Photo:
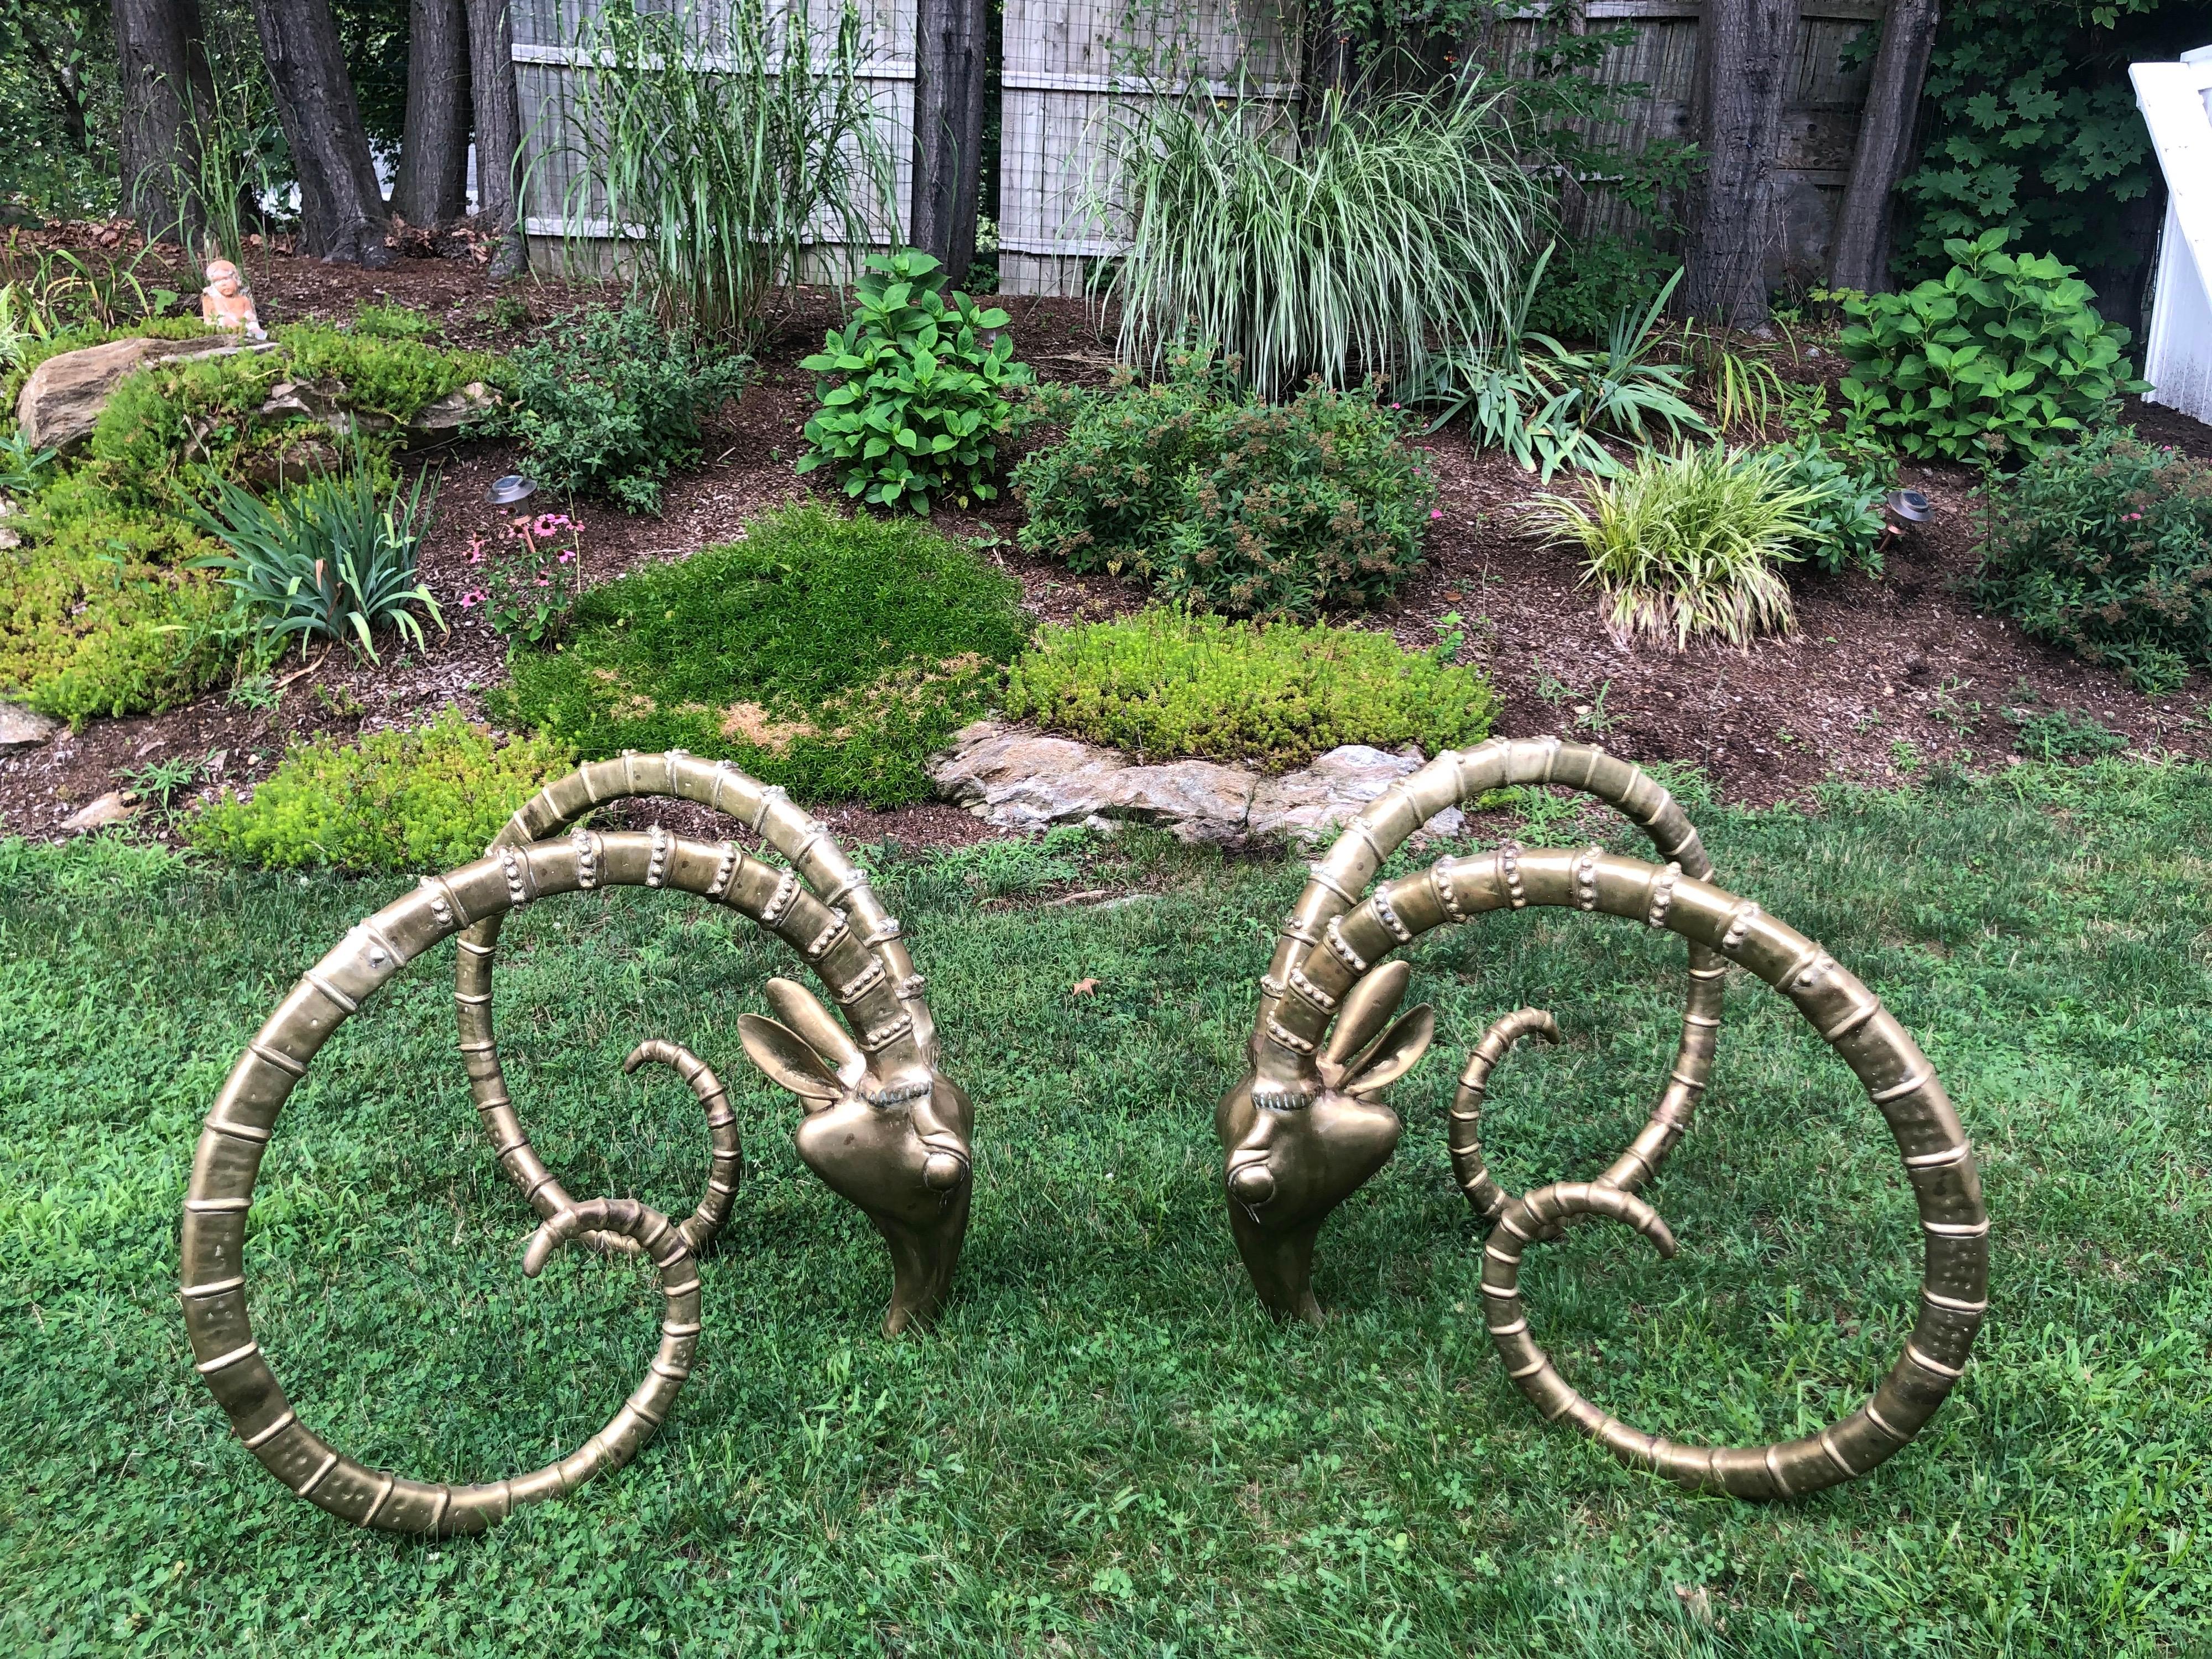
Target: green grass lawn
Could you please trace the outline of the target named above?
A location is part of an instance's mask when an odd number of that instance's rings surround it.
[[[1921,1440],[1864,1481],[1773,1507],[1683,1495],[1535,1417],[1494,1361],[1479,1316],[1480,1238],[1449,1179],[1443,1121],[1460,1054],[1494,1015],[1527,1002],[1555,1010],[1569,1040],[1500,1068],[1483,1137],[1509,1187],[1594,1173],[1643,1120],[1676,1036],[1680,943],[1569,912],[1488,917],[1419,951],[1415,986],[1440,1005],[1440,1048],[1397,1092],[1407,1144],[1323,1235],[1324,1329],[1277,1328],[1256,1308],[1222,1217],[1211,1104],[1237,1072],[1255,981],[1300,877],[1295,864],[1208,860],[1149,841],[895,865],[884,886],[906,920],[956,1074],[977,1100],[975,1213],[952,1307],[931,1337],[878,1338],[889,1272],[875,1237],[799,1165],[787,1134],[796,1109],[746,1070],[732,1028],[787,957],[728,912],[636,891],[550,901],[508,928],[500,1011],[517,1099],[547,1159],[576,1194],[635,1193],[677,1214],[695,1203],[708,1160],[696,1103],[668,1072],[621,1077],[620,1057],[647,1035],[690,1042],[737,1085],[750,1169],[706,1285],[701,1363],[666,1429],[631,1468],[477,1539],[431,1543],[351,1530],[283,1491],[241,1448],[191,1369],[173,1292],[179,1201],[200,1117],[238,1049],[302,969],[398,884],[215,873],[121,846],[0,847],[0,1645],[15,1652],[1084,1655],[2197,1654],[2212,1644],[2212,778],[2112,763],[1911,796],[1838,795],[1822,814],[1698,812],[1724,882],[1822,941],[1881,994],[1937,1061],[1978,1150],[1994,1227],[1993,1308],[1970,1371]],[[568,1251],[532,1282],[518,1271],[530,1212],[492,1165],[452,1048],[449,945],[343,1030],[289,1107],[261,1179],[248,1257],[258,1333],[303,1417],[355,1456],[432,1479],[484,1479],[537,1467],[596,1430],[643,1370],[659,1305],[644,1273]],[[1650,1193],[1684,1244],[1671,1264],[1621,1228],[1587,1226],[1530,1256],[1530,1314],[1568,1376],[1607,1407],[1680,1438],[1747,1440],[1796,1433],[1863,1399],[1908,1329],[1918,1267],[1911,1200],[1876,1113],[1786,1004],[1750,981],[1737,986],[1703,1118]],[[988,897],[1042,873],[1154,895],[1104,910]]]

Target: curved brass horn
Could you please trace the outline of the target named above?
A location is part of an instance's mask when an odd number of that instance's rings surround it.
[[[1464,752],[1447,752],[1386,790],[1356,817],[1320,862],[1279,934],[1248,1047],[1252,1069],[1216,1109],[1231,1229],[1259,1295],[1278,1316],[1319,1319],[1310,1278],[1314,1240],[1330,1212],[1389,1158],[1402,1128],[1395,1115],[1356,1085],[1340,1087],[1329,1066],[1331,1024],[1372,1018],[1364,979],[1386,954],[1414,937],[1413,919],[1385,908],[1381,936],[1358,945],[1344,932],[1344,922],[1388,858],[1431,816],[1502,787],[1560,785],[1613,805],[1645,833],[1663,859],[1692,878],[1711,876],[1711,866],[1695,830],[1666,789],[1638,768],[1596,747],[1547,739],[1490,742]],[[1691,942],[1683,1028],[1668,1079],[1640,1133],[1600,1179],[1628,1191],[1647,1182],[1685,1131],[1710,1075],[1717,1036],[1725,965],[1705,945]],[[1441,921],[1464,919],[1437,900],[1428,907]],[[1408,1068],[1419,1047],[1407,1047],[1395,1072]],[[1510,878],[1517,848],[1500,851]],[[1527,902],[1508,879],[1511,908]]]
[[[802,1157],[828,1184],[868,1215],[890,1250],[895,1283],[884,1327],[890,1333],[933,1319],[948,1291],[969,1216],[971,1109],[963,1091],[937,1070],[937,1031],[900,927],[824,825],[793,805],[781,788],[763,785],[734,766],[674,750],[590,763],[550,784],[515,813],[492,847],[493,853],[545,841],[614,799],[658,794],[692,801],[737,817],[787,863],[775,866],[725,842],[703,895],[745,913],[794,946],[828,990],[866,1063],[825,1121],[811,1115],[796,1138]],[[491,1011],[492,969],[504,912],[471,925],[460,941],[455,991],[459,1042],[475,1102],[503,1168],[543,1218],[569,1207],[569,1195],[536,1153],[513,1105],[497,1049]],[[582,888],[603,884],[600,836],[582,828],[571,831]],[[703,1251],[719,1220],[687,1236]],[[617,1237],[586,1241],[603,1249],[635,1249]],[[666,884],[649,866],[644,885]]]
[[[470,1487],[426,1483],[368,1468],[332,1449],[299,1419],[252,1332],[245,1293],[244,1241],[254,1186],[281,1109],[332,1033],[409,963],[443,939],[483,918],[584,885],[579,847],[566,842],[512,848],[425,883],[357,925],[300,981],[239,1057],[203,1126],[188,1185],[180,1244],[180,1294],[194,1362],[247,1448],[285,1486],[343,1520],[385,1530],[436,1534],[482,1530],[520,1504],[567,1492],[595,1472],[625,1462],[663,1419],[688,1369],[699,1327],[697,1276],[685,1235],[650,1208],[629,1200],[595,1200],[548,1216],[526,1255],[525,1272],[534,1274],[553,1247],[585,1231],[623,1236],[653,1261],[667,1304],[661,1350],[645,1382],[611,1423],[576,1454],[532,1475]],[[721,861],[721,848],[657,834],[601,836],[592,850],[594,885],[660,885],[705,892]]]
[[[1530,1337],[1517,1301],[1521,1254],[1574,1214],[1601,1214],[1637,1225],[1671,1255],[1673,1239],[1650,1206],[1609,1180],[1546,1187],[1504,1206],[1485,1249],[1488,1328],[1515,1380],[1550,1419],[1565,1416],[1634,1466],[1655,1468],[1683,1483],[1755,1498],[1796,1495],[1864,1474],[1911,1440],[1960,1376],[1987,1305],[1988,1223],[1971,1146],[1929,1061],[1872,992],[1814,943],[1748,901],[1674,870],[1589,849],[1500,849],[1486,859],[1453,860],[1382,886],[1341,920],[1340,935],[1353,951],[1379,956],[1446,920],[1517,906],[1558,907],[1632,919],[1675,933],[1783,992],[1850,1068],[1888,1124],[1912,1187],[1925,1244],[1920,1314],[1902,1355],[1867,1407],[1819,1435],[1784,1444],[1736,1449],[1677,1446],[1630,1428],[1590,1405],[1563,1381]],[[1318,962],[1312,978],[1322,994],[1341,994],[1352,983],[1348,966]]]

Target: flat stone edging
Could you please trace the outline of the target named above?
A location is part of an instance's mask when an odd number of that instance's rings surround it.
[[[1273,840],[1310,844],[1344,824],[1393,782],[1419,769],[1427,759],[1416,747],[1394,753],[1357,744],[1332,749],[1306,767],[1278,777],[1198,759],[1141,765],[1118,751],[986,720],[956,732],[951,748],[932,759],[927,769],[939,793],[998,828],[1035,830],[1063,823],[1086,823],[1103,830],[1128,821],[1166,828],[1188,844],[1239,845]],[[1462,829],[1462,814],[1454,807],[1435,816],[1422,827],[1425,835],[1449,837]]]

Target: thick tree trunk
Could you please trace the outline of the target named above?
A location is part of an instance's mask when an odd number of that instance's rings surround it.
[[[212,82],[205,55],[198,0],[113,0],[112,10],[118,54],[122,111],[119,142],[123,206],[150,239],[173,237],[189,245],[195,243],[205,223],[194,196],[198,182],[199,137],[212,116]]]
[[[396,257],[386,244],[388,220],[355,94],[328,0],[252,0],[252,10],[301,190],[303,251],[329,259],[380,269]]]
[[[494,281],[505,281],[527,270],[527,253],[521,230],[516,176],[521,135],[519,94],[513,60],[512,27],[507,0],[465,0],[476,136],[478,214],[497,238],[489,272]]]
[[[401,151],[391,204],[392,210],[410,225],[428,228],[458,217],[465,210],[467,151],[471,118],[468,28],[464,0],[410,0],[408,83]]]
[[[955,284],[963,284],[975,253],[989,27],[989,0],[919,0],[916,67],[914,173],[910,202],[909,244],[939,258]]]
[[[1689,216],[1685,277],[1676,304],[1684,315],[1716,319],[1731,327],[1756,327],[1769,319],[1765,266],[1778,234],[1769,188],[1796,28],[1799,0],[1706,0],[1699,37],[1698,131],[1708,161]]]
[[[1894,191],[1911,163],[1917,112],[1940,15],[1939,0],[1890,0],[1861,121],[1850,180],[1838,215],[1831,248],[1829,286],[1875,291],[1888,289],[1889,230]]]

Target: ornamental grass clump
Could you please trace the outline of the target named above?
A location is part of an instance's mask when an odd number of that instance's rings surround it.
[[[1814,494],[1790,482],[1792,459],[1786,452],[1747,453],[1715,446],[1669,455],[1646,451],[1618,478],[1590,481],[1580,499],[1552,495],[1536,496],[1531,517],[1553,544],[1577,547],[1584,553],[1584,582],[1600,588],[1607,629],[1623,645],[1638,637],[1685,649],[1693,638],[1716,637],[1741,647],[1760,635],[1792,633],[1796,622],[1790,592],[1775,565],[1799,558],[1792,546],[1812,534],[1806,515]]]
[[[1986,542],[1976,590],[1980,601],[2017,618],[2030,636],[2066,647],[2088,662],[2114,667],[2139,690],[2155,694],[2180,689],[2191,667],[2212,665],[2212,468],[2193,464],[2175,451],[2144,443],[2130,428],[2097,431],[2075,447],[2051,451],[1985,492]]]
[[[1287,769],[1346,743],[1390,748],[1413,743],[1428,752],[1480,741],[1490,732],[1498,702],[1488,681],[1478,670],[1452,666],[1445,653],[1407,652],[1382,633],[1322,624],[1249,623],[1155,606],[1121,620],[1047,629],[1009,672],[1005,705],[1010,715],[1151,759],[1195,757]]]
[[[1127,214],[1132,234],[1102,297],[1119,310],[1122,357],[1158,364],[1172,349],[1210,342],[1232,355],[1263,397],[1287,396],[1313,374],[1338,387],[1356,385],[1370,372],[1417,380],[1433,349],[1480,349],[1497,332],[1540,215],[1540,186],[1516,161],[1509,100],[1478,75],[1448,93],[1346,98],[1332,91],[1308,130],[1292,130],[1283,105],[1261,99],[1202,94],[1141,100],[1112,138],[1114,197],[1088,204],[1103,220]]]

